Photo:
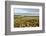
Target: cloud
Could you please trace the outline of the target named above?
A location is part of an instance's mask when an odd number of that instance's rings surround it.
[[[30,15],[28,14],[33,15],[39,15],[39,12],[33,9],[15,9],[14,14],[17,15],[28,15],[26,14]]]

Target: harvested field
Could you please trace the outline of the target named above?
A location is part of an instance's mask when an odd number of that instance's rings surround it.
[[[16,16],[18,15],[14,16],[14,28],[19,27],[17,28],[21,27],[19,28],[26,27],[39,27],[39,16]]]

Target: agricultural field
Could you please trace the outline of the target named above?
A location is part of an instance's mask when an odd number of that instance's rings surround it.
[[[39,16],[20,16],[14,15],[14,28],[18,28],[17,27],[19,28],[26,27],[39,27]]]

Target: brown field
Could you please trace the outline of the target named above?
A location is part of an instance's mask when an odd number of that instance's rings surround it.
[[[14,28],[16,27],[20,28],[19,27],[23,28],[21,27],[39,27],[39,16],[14,16]]]

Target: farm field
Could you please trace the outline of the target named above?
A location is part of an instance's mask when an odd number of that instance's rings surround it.
[[[14,28],[18,28],[17,27],[19,28],[26,27],[39,27],[39,16],[24,16],[14,15]]]

